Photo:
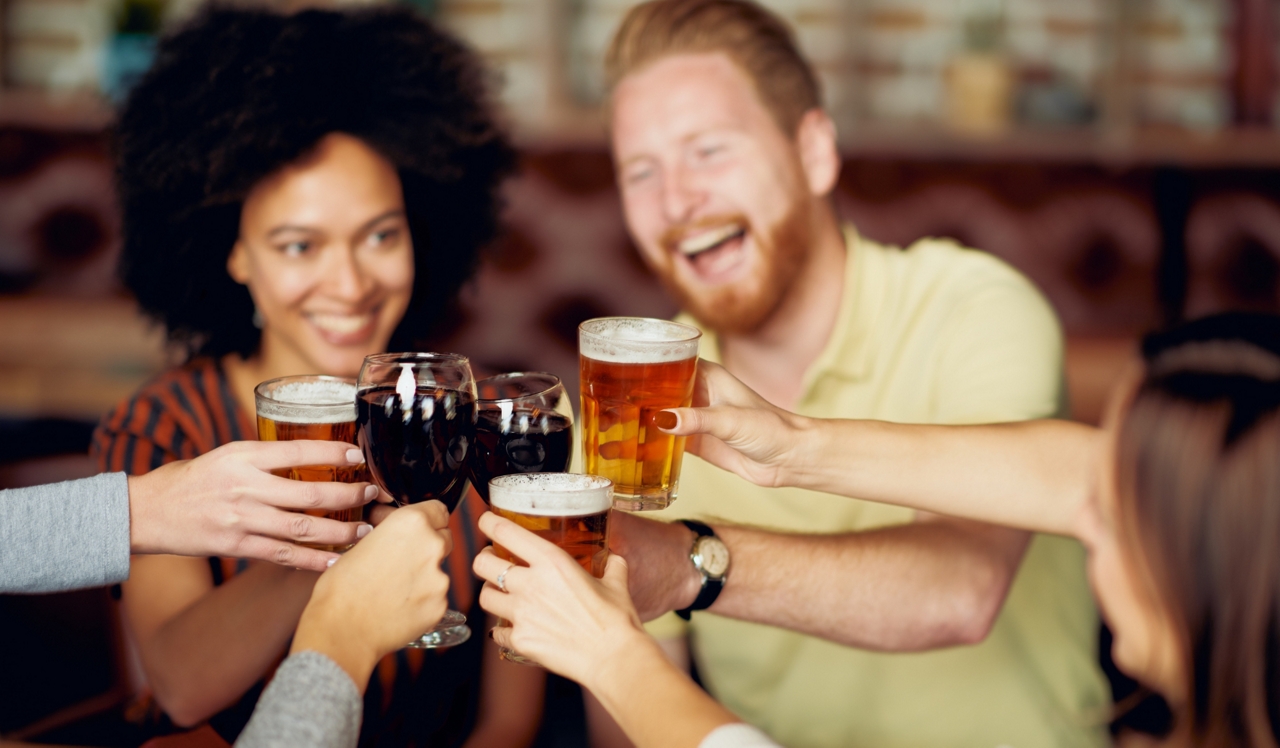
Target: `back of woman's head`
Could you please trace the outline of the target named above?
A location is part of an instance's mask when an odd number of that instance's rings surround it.
[[[292,15],[241,9],[209,9],[160,43],[155,64],[127,99],[117,127],[118,184],[123,213],[124,245],[120,274],[145,311],[164,323],[172,340],[202,354],[253,353],[259,342],[250,294],[226,273],[226,259],[237,237],[241,204],[252,187],[265,177],[306,155],[325,135],[338,131],[361,139],[398,169],[415,250],[415,298],[390,345],[407,347],[427,329],[473,271],[478,249],[497,232],[500,182],[513,168],[514,154],[491,111],[482,68],[467,48],[408,9],[390,7],[344,12],[310,10]]]
[[[1137,559],[1152,578],[1183,640],[1186,702],[1177,727],[1196,746],[1276,746],[1280,735],[1280,316],[1229,313],[1200,320],[1146,339],[1143,351],[1147,370],[1120,431],[1118,454],[1121,523]]]

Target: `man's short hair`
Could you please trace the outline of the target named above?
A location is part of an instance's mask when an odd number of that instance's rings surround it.
[[[751,0],[653,0],[635,6],[628,12],[612,41],[605,60],[606,81],[610,92],[626,76],[665,56],[676,54],[723,53],[752,80],[763,103],[786,134],[793,136],[805,111],[822,106],[820,90],[814,73],[797,48],[793,34],[784,20]]]

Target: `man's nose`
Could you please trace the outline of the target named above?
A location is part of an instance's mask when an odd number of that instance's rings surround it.
[[[699,207],[705,202],[705,193],[684,169],[677,168],[670,171],[664,186],[663,198],[665,217],[669,222],[675,224],[687,222],[695,216]]]

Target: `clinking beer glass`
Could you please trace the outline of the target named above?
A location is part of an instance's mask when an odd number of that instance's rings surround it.
[[[356,445],[356,411],[355,402],[356,384],[354,380],[318,375],[284,377],[263,382],[255,388],[258,439],[264,441],[284,441],[302,439],[338,441]],[[362,464],[357,466],[312,465],[272,470],[276,475],[297,480],[315,482],[358,482],[370,480],[366,466]],[[348,522],[361,520],[363,506],[338,511],[306,510],[307,514]],[[348,547],[305,545],[323,550],[341,552]]]
[[[491,510],[497,515],[512,521],[564,550],[589,573],[597,579],[603,576],[608,558],[608,524],[613,498],[612,484],[608,479],[597,476],[565,473],[516,473],[493,478],[489,484]],[[521,566],[528,565],[495,541],[494,550],[498,557]],[[504,647],[500,652],[503,659],[533,666],[538,664]],[[500,619],[498,626],[510,625]]]
[[[631,511],[665,509],[677,496],[678,482],[686,439],[661,432],[654,423],[654,416],[662,410],[691,405],[695,381],[700,330],[686,325],[658,319],[617,317],[590,319],[579,326],[582,432],[585,473],[609,478],[614,484],[614,507]]]

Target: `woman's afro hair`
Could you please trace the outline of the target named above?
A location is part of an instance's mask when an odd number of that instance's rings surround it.
[[[500,209],[499,184],[514,168],[515,154],[491,110],[483,70],[472,51],[407,8],[386,7],[344,12],[311,10],[292,15],[214,7],[160,42],[154,65],[127,98],[116,127],[117,181],[123,216],[122,279],[146,312],[164,324],[171,341],[185,347],[189,355],[252,354],[257,348],[261,332],[253,325],[253,304],[247,289],[229,278],[225,264],[238,234],[242,201],[256,182],[308,153],[328,133],[341,132],[356,137],[384,156],[398,169],[415,250],[415,286],[412,304],[392,339],[392,348],[410,348],[430,329],[474,270],[479,249],[496,235]]]

